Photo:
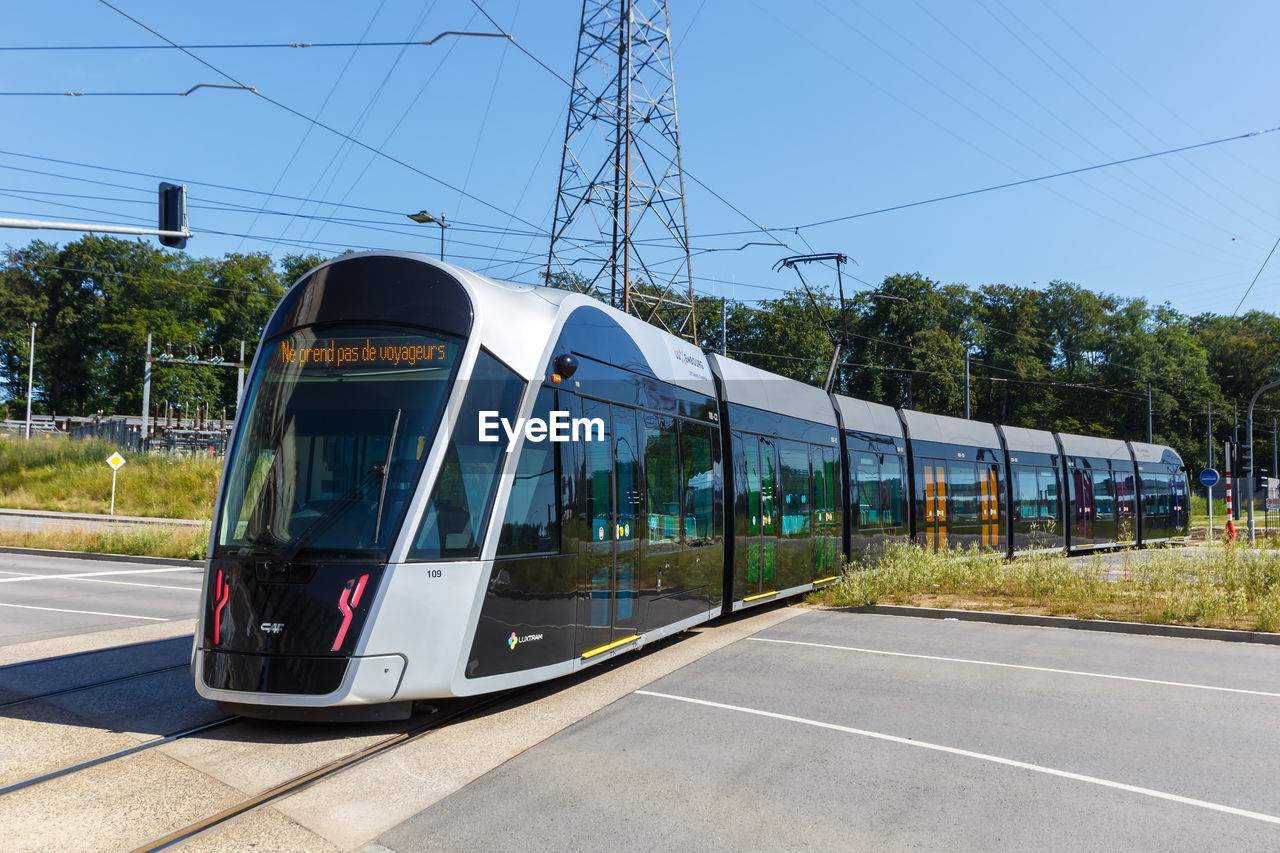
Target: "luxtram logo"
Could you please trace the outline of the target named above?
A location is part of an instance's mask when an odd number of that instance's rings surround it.
[[[500,425],[508,438],[507,454],[512,451],[515,437],[522,434],[530,442],[550,441],[555,442],[580,441],[603,441],[605,437],[605,424],[602,418],[571,418],[567,411],[551,411],[549,419],[536,418],[517,418],[514,424],[496,411],[480,411],[478,422],[478,441],[485,443],[496,443],[501,437],[497,430]]]
[[[543,633],[533,634],[518,637],[513,631],[507,641],[507,644],[510,650],[514,651],[516,647],[519,643],[523,643],[539,641],[543,639]]]

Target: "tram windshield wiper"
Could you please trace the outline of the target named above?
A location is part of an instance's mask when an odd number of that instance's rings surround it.
[[[268,564],[270,570],[278,566],[277,571],[286,571],[292,561],[307,544],[330,523],[336,520],[362,501],[368,488],[379,479],[385,477],[385,466],[375,463],[352,488],[326,509],[285,545],[279,556]]]
[[[384,504],[389,477],[388,476],[393,456],[398,429],[403,409],[397,409],[396,415],[393,425],[388,446],[387,455],[383,467],[382,483],[376,509],[373,543],[378,545]]]
[[[382,481],[376,510],[373,543],[377,544],[379,536],[388,477],[403,409],[397,409],[390,436],[386,458],[383,463],[374,465],[343,495],[326,509],[284,546],[283,550],[273,563],[279,567],[276,571],[287,571],[290,563],[309,542],[328,525],[339,518],[363,500],[368,489],[378,480]]]

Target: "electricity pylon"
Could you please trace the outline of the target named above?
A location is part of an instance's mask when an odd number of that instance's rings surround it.
[[[547,271],[548,283],[576,287],[687,339],[696,340],[688,232],[685,210],[667,0],[584,0]]]

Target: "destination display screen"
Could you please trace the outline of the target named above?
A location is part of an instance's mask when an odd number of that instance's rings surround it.
[[[426,343],[422,339],[403,336],[385,337],[318,337],[310,340],[285,339],[278,344],[272,360],[277,367],[295,366],[305,370],[354,369],[407,369],[429,367],[449,367],[456,357],[460,345],[451,343]]]

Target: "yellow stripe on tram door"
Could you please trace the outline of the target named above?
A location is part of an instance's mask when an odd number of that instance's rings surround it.
[[[627,644],[639,639],[639,635],[632,635],[627,637],[596,648],[583,653],[580,658],[584,660]]]

